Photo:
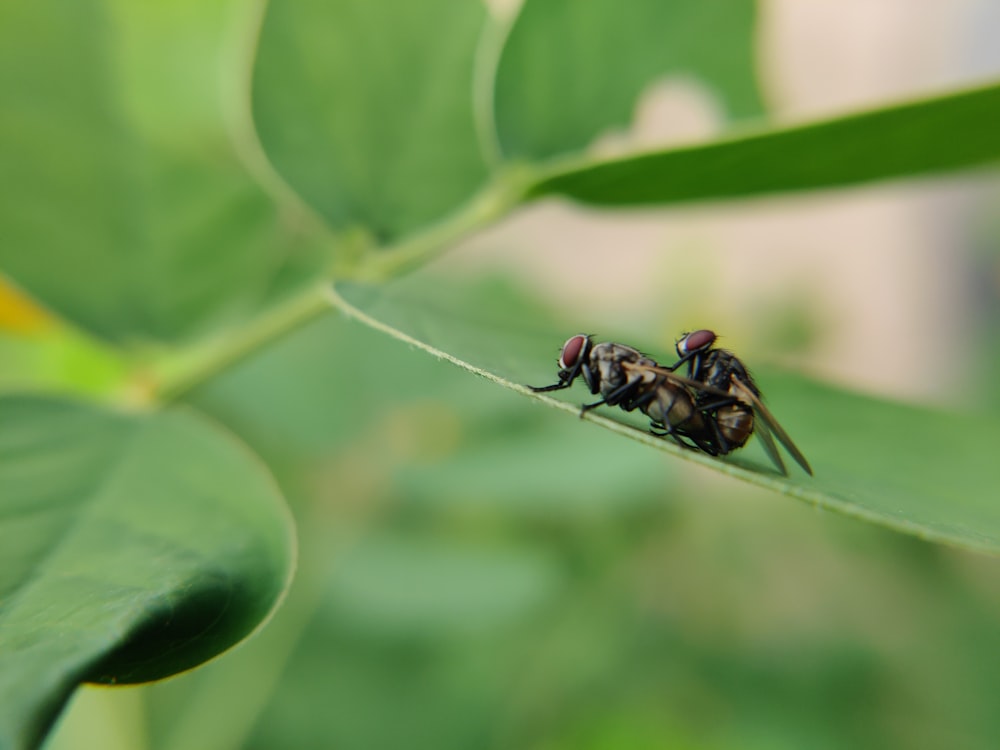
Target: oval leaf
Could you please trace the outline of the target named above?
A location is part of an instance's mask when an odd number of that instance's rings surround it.
[[[495,118],[501,149],[507,157],[538,159],[582,149],[607,129],[628,127],[642,89],[668,75],[694,75],[718,93],[724,108],[734,117],[754,116],[762,110],[754,76],[754,44],[755,4],[748,0],[706,3],[695,0],[631,0],[624,11],[621,3],[611,0],[526,0],[502,50],[495,81]]]
[[[152,415],[123,415],[72,402],[36,397],[0,397],[0,748],[32,747],[41,738],[74,688],[82,681],[113,683],[152,680],[188,669],[224,651],[250,633],[268,615],[287,586],[292,566],[294,543],[290,517],[278,491],[264,468],[237,442],[190,411],[178,410]]]
[[[82,0],[62,14],[32,3],[6,3],[0,13],[0,154],[5,176],[0,186],[0,267],[37,300],[94,334],[119,343],[137,340],[168,341],[193,336],[211,325],[258,308],[282,266],[312,252],[300,211],[279,207],[252,179],[232,143],[222,85],[235,86],[225,55],[229,20],[247,8],[234,0],[193,3],[110,3]]]
[[[755,368],[755,374],[772,412],[810,460],[816,476],[809,477],[788,461],[791,476],[778,476],[753,441],[748,448],[722,460],[683,448],[648,433],[648,421],[608,408],[588,412],[583,418],[647,445],[813,504],[928,539],[996,554],[1000,552],[1000,510],[995,489],[1000,483],[1000,465],[992,458],[1000,423],[996,418],[941,413],[857,395],[794,374]],[[545,385],[556,382],[555,358],[562,341],[575,331],[554,332],[545,326],[536,304],[479,289],[455,289],[440,279],[417,275],[383,288],[345,286],[333,295],[336,303],[357,319],[491,380],[578,417],[581,404],[595,399],[579,383],[559,398],[533,393],[522,384]]]
[[[274,0],[269,3],[260,38],[253,85],[253,111],[260,138],[273,163],[295,189],[336,228],[362,227],[383,243],[433,221],[465,201],[485,181],[486,170],[477,141],[473,112],[473,62],[477,41],[486,16],[483,3],[463,0],[343,0],[339,2]]]
[[[1000,84],[797,127],[759,132],[703,145],[652,152],[631,157],[557,168],[536,182],[528,194],[535,197],[557,193],[586,203],[613,206],[679,203],[840,186],[879,180],[967,168],[1000,160],[1000,139],[996,138],[995,123],[1000,120]]]

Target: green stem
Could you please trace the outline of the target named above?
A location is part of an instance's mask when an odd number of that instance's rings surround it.
[[[525,166],[508,168],[463,208],[443,221],[401,243],[381,249],[374,249],[367,253],[354,268],[344,270],[338,277],[354,281],[380,283],[402,275],[424,265],[455,245],[459,241],[510,213],[514,208],[524,202],[524,197],[533,180],[534,172]]]
[[[201,385],[235,366],[271,343],[306,324],[333,308],[327,290],[330,282],[324,281],[263,315],[244,329],[225,339],[211,342],[183,364],[177,374],[167,372],[162,378],[166,383],[158,390],[159,402],[170,403],[181,399]]]
[[[507,171],[461,210],[444,221],[404,242],[382,249],[367,249],[358,256],[352,251],[352,242],[342,241],[339,248],[343,262],[336,269],[336,278],[358,282],[382,283],[423,265],[465,237],[505,215],[521,202],[530,181],[527,168]],[[330,290],[334,279],[327,278],[279,307],[265,313],[242,330],[202,347],[191,357],[159,374],[158,381],[165,383],[156,391],[161,404],[179,400],[204,383],[230,369],[273,342],[311,321],[335,306]]]

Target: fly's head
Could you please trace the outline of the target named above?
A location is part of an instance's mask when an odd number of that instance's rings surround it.
[[[689,333],[685,333],[678,341],[676,345],[677,352],[682,358],[687,359],[695,355],[706,351],[713,346],[717,338],[716,334],[712,331],[708,330],[700,330]]]
[[[560,368],[559,378],[566,383],[572,383],[580,374],[583,366],[589,357],[593,344],[591,337],[583,334],[577,334],[568,339],[562,347],[558,363]]]

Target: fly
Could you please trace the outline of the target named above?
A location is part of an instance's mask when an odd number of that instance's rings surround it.
[[[602,405],[617,406],[628,412],[638,409],[651,419],[654,434],[671,437],[683,447],[699,449],[712,455],[719,455],[720,447],[704,414],[696,405],[694,388],[715,390],[678,375],[630,346],[612,342],[595,344],[590,336],[579,334],[567,339],[562,348],[559,360],[559,381],[552,385],[539,387],[529,386],[534,392],[546,392],[568,388],[580,375],[592,393],[601,395],[600,400],[581,406],[581,413]],[[717,397],[725,397],[726,393],[719,391]]]
[[[784,463],[772,438],[772,433],[800,466],[811,476],[812,471],[808,461],[763,403],[760,392],[742,361],[729,351],[714,347],[717,338],[714,332],[705,329],[684,334],[677,344],[677,352],[681,358],[670,370],[687,363],[689,377],[697,384],[694,394],[695,405],[711,430],[711,443],[718,448],[719,454],[724,455],[744,445],[755,429],[767,454],[781,473],[787,475]]]

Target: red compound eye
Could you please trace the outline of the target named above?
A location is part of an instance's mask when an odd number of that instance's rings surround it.
[[[571,369],[576,366],[585,350],[589,338],[581,333],[572,337],[565,342],[562,348],[559,363],[560,368],[567,370]]]
[[[677,344],[678,353],[682,356],[710,347],[716,341],[716,335],[711,330],[698,330],[683,336]]]

